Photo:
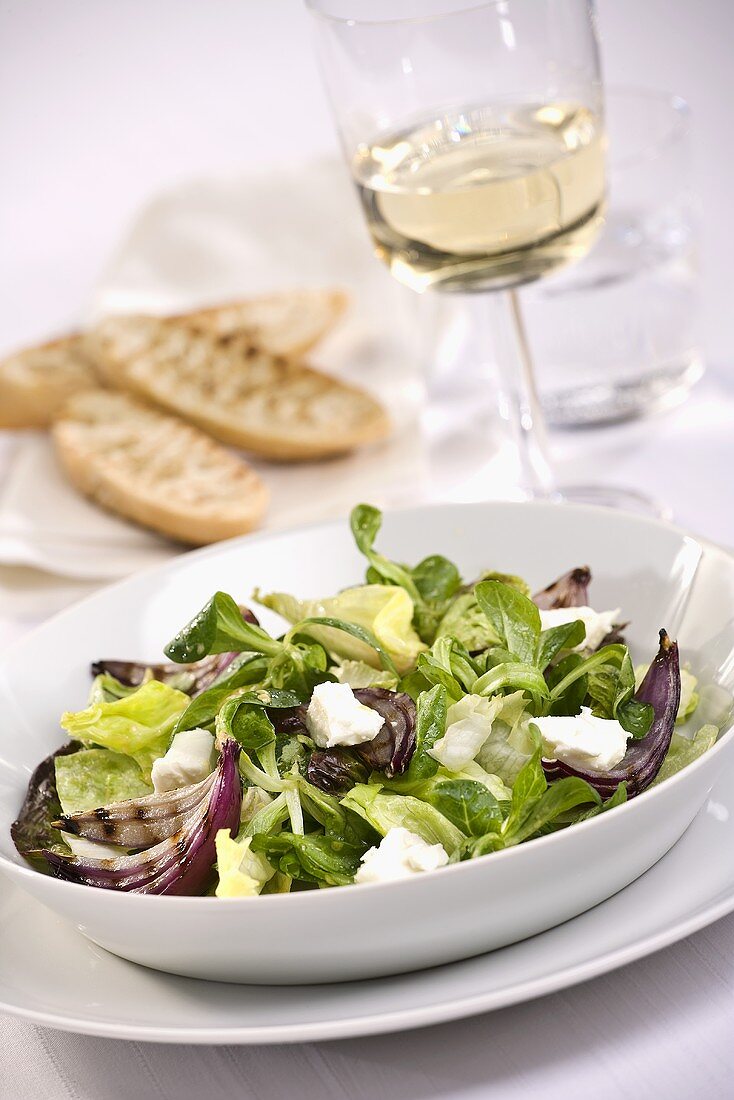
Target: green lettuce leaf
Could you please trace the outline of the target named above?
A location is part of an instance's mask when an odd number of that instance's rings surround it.
[[[392,690],[396,690],[398,685],[398,677],[383,669],[377,669],[362,661],[343,659],[329,670],[338,682],[349,684],[353,689],[369,687],[374,687]]]
[[[56,785],[60,803],[64,814],[72,814],[147,795],[153,790],[152,785],[146,781],[139,766],[131,756],[105,749],[93,748],[81,750],[71,755],[57,757],[55,764]]]
[[[449,636],[455,638],[469,651],[473,652],[486,649],[499,643],[499,638],[493,630],[477,602],[473,591],[458,595],[452,602],[439,623],[437,630],[437,637]]]
[[[131,757],[139,766],[145,780],[149,781],[152,763],[167,751],[177,719],[189,705],[190,701],[187,695],[159,681],[151,680],[127,697],[107,703],[96,703],[79,712],[67,712],[62,715],[60,723],[70,736],[88,745],[97,745]]]
[[[215,838],[218,881],[215,891],[216,897],[241,897],[258,895],[275,874],[275,869],[263,854],[251,850],[252,837],[233,839],[228,830],[218,830]]]
[[[426,649],[412,626],[414,606],[409,594],[402,588],[393,585],[371,584],[346,589],[336,596],[319,600],[300,600],[286,593],[277,592],[266,594],[255,592],[254,597],[257,601],[275,611],[293,624],[305,619],[326,617],[343,620],[368,630],[386,651],[401,674],[410,670],[415,666],[419,652]],[[309,635],[318,641],[334,656],[364,663],[375,668],[380,669],[380,657],[370,645],[342,631],[326,626],[310,626]]]
[[[434,807],[414,796],[394,794],[383,790],[378,784],[358,784],[342,798],[342,805],[360,816],[384,837],[392,827],[403,827],[416,834],[429,844],[441,844],[449,855],[457,851],[465,839],[460,830]]]
[[[656,785],[675,774],[701,756],[715,744],[719,732],[717,727],[713,725],[704,725],[690,738],[681,733],[673,733],[670,746],[660,769],[652,785]]]

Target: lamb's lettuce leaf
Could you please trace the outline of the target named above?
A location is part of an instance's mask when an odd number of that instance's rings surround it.
[[[537,607],[529,598],[512,586],[497,580],[485,580],[476,585],[475,593],[478,604],[490,623],[500,645],[516,658],[520,663],[531,665],[535,663],[536,653],[541,632],[540,614]]]
[[[485,786],[475,781],[464,779],[440,781],[434,785],[427,800],[434,807],[466,836],[481,836],[490,832],[499,831],[503,818],[499,802]]]
[[[402,781],[406,785],[429,778],[434,775],[438,769],[438,763],[431,754],[431,750],[439,739],[445,735],[448,703],[446,689],[442,685],[438,684],[419,694],[416,709],[415,742],[414,752]]]
[[[234,692],[243,687],[253,687],[264,683],[268,669],[268,660],[260,654],[246,653],[235,659],[225,675],[214,684],[192,700],[177,722],[174,733],[197,728],[210,728],[213,724],[220,707]]]
[[[368,560],[367,580],[371,584],[386,584],[400,587],[408,594],[413,606],[414,623],[422,641],[430,643],[435,639],[438,625],[452,599],[461,587],[461,577],[455,564],[442,555],[430,555],[412,568],[392,561],[374,549],[374,543],[382,523],[382,513],[371,505],[361,504],[354,508],[350,517],[350,525],[357,547]]]
[[[240,607],[230,595],[220,591],[215,594],[187,625],[180,630],[165,648],[166,655],[175,663],[188,663],[197,661],[210,654],[251,651],[274,656],[279,652],[279,643],[260,627],[244,619]]]
[[[105,703],[96,703],[79,712],[65,712],[59,723],[72,737],[90,746],[95,745],[129,756],[138,764],[145,780],[149,782],[152,763],[167,751],[178,718],[188,706],[190,701],[187,695],[159,681],[150,680],[127,697]]]
[[[580,619],[567,623],[557,625],[541,632],[537,645],[536,662],[540,669],[545,669],[562,650],[572,650],[584,641],[586,634],[586,627]]]
[[[516,811],[513,791],[513,810],[508,821],[505,836],[506,845],[516,845],[542,833],[560,817],[579,806],[601,806],[601,798],[597,791],[584,780],[577,777],[567,777],[554,781],[540,796],[528,796]]]
[[[366,846],[351,843],[336,837],[317,834],[299,835],[287,832],[275,834],[256,834],[252,839],[251,852],[266,854],[268,862],[289,878],[310,884],[331,886],[346,885],[352,883]]]

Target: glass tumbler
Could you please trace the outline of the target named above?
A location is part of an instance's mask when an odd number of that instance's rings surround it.
[[[607,91],[608,175],[609,197],[605,228],[587,256],[577,264],[525,289],[523,299],[528,336],[537,368],[538,387],[549,424],[567,427],[617,421],[646,414],[681,402],[704,371],[699,341],[699,294],[696,248],[696,221],[690,181],[691,159],[688,106],[681,98],[663,93],[626,88]]]

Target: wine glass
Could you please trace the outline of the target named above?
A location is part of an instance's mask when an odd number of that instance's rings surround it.
[[[605,139],[599,53],[592,0],[440,0],[305,0],[314,17],[319,58],[343,148],[377,254],[398,280],[419,292],[430,290],[471,295],[478,329],[492,333],[499,376],[501,413],[510,426],[517,451],[520,488],[526,497],[579,499],[637,509],[649,506],[635,491],[577,486],[559,490],[554,480],[517,288],[585,255],[603,224],[605,201]]]

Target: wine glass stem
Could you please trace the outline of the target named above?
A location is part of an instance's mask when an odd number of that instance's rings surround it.
[[[490,320],[496,352],[500,414],[508,424],[518,452],[520,488],[531,497],[555,497],[556,484],[550,459],[548,439],[536,384],[534,368],[517,290],[506,290],[482,296],[489,300]]]

